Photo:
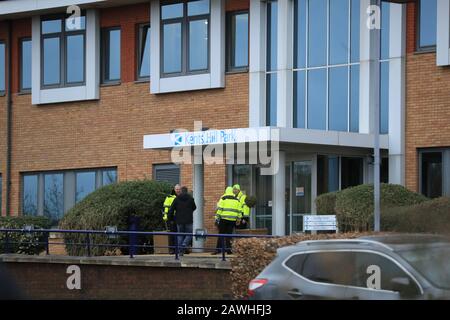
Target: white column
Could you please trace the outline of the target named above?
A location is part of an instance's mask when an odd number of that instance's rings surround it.
[[[259,0],[250,0],[250,38],[249,40],[250,44],[249,77],[249,127],[257,127],[265,125],[265,110],[266,106],[265,95],[265,81],[266,59],[266,3]]]
[[[390,4],[390,52],[389,73],[389,183],[405,185],[405,63],[406,41],[406,6],[398,4]]]
[[[203,229],[204,223],[204,212],[203,208],[204,202],[203,203],[204,195],[204,169],[202,152],[194,152],[193,177],[193,195],[197,208],[193,216],[193,231],[195,232],[196,229]],[[195,240],[195,237],[193,240],[193,248],[202,248],[194,251],[195,252],[201,252],[204,245],[204,240]]]
[[[285,202],[285,188],[286,160],[286,156],[284,151],[275,151],[273,157],[272,161],[278,161],[278,170],[274,173],[273,177],[272,188],[272,197],[273,201],[272,206],[272,234],[278,236],[284,236],[286,231],[285,230],[285,221],[286,217]]]
[[[293,1],[289,0],[278,0],[278,21],[277,36],[278,40],[277,49],[277,67],[278,71],[277,76],[277,127],[293,127],[293,70],[292,72],[293,60]]]
[[[373,114],[373,109],[370,108],[370,96],[372,89],[370,79],[371,79],[370,68],[371,51],[370,48],[370,30],[367,26],[367,18],[368,20],[367,8],[371,5],[370,0],[361,0],[360,11],[360,86],[359,109],[359,133],[363,133],[368,134],[373,132],[372,124]]]
[[[150,65],[151,69],[150,82],[150,93],[159,93],[160,91],[160,34],[160,0],[154,0],[150,2],[150,27],[151,44]]]
[[[437,63],[438,66],[443,66],[450,65],[450,4],[450,0],[437,0],[437,41],[436,45]]]

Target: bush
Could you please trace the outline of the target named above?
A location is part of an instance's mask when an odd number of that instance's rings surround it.
[[[87,230],[105,230],[105,226],[115,226],[121,231],[129,229],[130,218],[137,217],[140,221],[138,230],[152,231],[165,229],[161,216],[161,211],[165,197],[170,193],[172,187],[167,183],[150,180],[142,181],[132,181],[109,185],[99,189],[89,195],[71,209],[60,222],[60,227],[64,229]],[[67,254],[76,256],[87,254],[87,247],[73,244],[74,243],[84,243],[87,235],[75,234],[64,234]],[[91,243],[96,244],[104,243],[115,244],[128,244],[128,237],[121,236],[116,239],[110,239],[105,235],[91,236]],[[118,251],[118,247],[97,247],[93,245],[91,249],[91,255],[103,255]],[[140,236],[137,244],[152,244],[152,238]],[[124,246],[120,251],[125,254],[129,251]],[[152,250],[143,252],[148,254]]]
[[[43,233],[8,233],[10,243],[8,253],[29,254],[31,255],[38,254],[45,250],[45,242],[47,239],[47,235]],[[49,229],[51,226],[51,220],[45,217],[23,216],[19,216],[17,217],[0,217],[0,228],[7,229],[21,229],[27,225],[33,225],[34,229]],[[5,240],[5,233],[1,232],[0,235],[0,253],[6,253]]]
[[[340,231],[365,231],[373,229],[373,185],[361,185],[340,191],[336,197],[336,204],[335,208]],[[404,187],[399,185],[381,184],[381,211],[383,212],[388,208],[404,206],[417,204],[428,200],[428,198],[414,192],[410,191]]]
[[[326,193],[321,195],[317,197],[315,201],[317,214],[328,215],[334,215],[336,214],[335,207],[336,203],[336,199],[338,192],[329,192],[331,193]]]
[[[265,239],[259,238],[253,238],[241,239],[233,241],[233,252],[236,256],[231,261],[231,267],[232,291],[234,298],[241,299],[246,297],[249,282],[262,272],[265,267],[270,264],[275,257],[277,249],[283,247],[295,244],[301,241],[311,240],[332,239],[350,239],[370,235],[370,233],[351,233],[341,234],[296,235],[286,237]]]
[[[450,234],[450,198],[446,197],[443,197],[424,202],[411,206],[391,208],[383,211],[381,218],[381,224],[382,230],[400,232],[423,233],[421,232],[431,233]]]

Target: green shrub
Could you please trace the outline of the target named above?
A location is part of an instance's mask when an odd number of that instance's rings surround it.
[[[170,193],[172,187],[167,183],[150,180],[144,180],[142,181],[130,181],[106,186],[97,190],[89,195],[71,209],[63,218],[60,222],[61,229],[88,230],[105,230],[105,226],[117,226],[118,231],[129,230],[129,217],[137,217],[140,219],[139,230],[151,231],[164,230],[164,223],[161,217],[161,210],[166,195]],[[114,244],[128,244],[128,238],[125,236],[121,236],[116,239],[111,239],[104,235],[91,236],[91,242],[94,244],[91,249],[91,255],[104,255],[116,250],[118,248],[96,247],[95,244],[105,243]],[[67,254],[76,256],[88,254],[86,246],[72,245],[74,243],[85,243],[86,239],[86,235],[78,234],[64,234]],[[152,244],[152,237],[144,237],[140,236],[138,244]],[[129,251],[124,247],[120,250],[124,253]]]
[[[397,207],[384,210],[381,219],[381,224],[382,230],[398,232],[423,233],[423,232],[430,233],[450,234],[450,198],[444,197],[424,202],[411,206]]]
[[[335,208],[340,231],[365,231],[373,229],[373,185],[361,185],[340,191],[336,197],[336,204]],[[381,212],[383,213],[387,208],[398,207],[417,204],[428,200],[428,198],[414,192],[410,191],[404,187],[399,185],[381,184]]]
[[[45,250],[45,245],[44,243],[47,239],[47,235],[43,233],[9,233],[8,236],[10,242],[8,248],[8,253],[29,254],[31,255],[38,254]],[[21,229],[28,225],[32,225],[36,229],[49,229],[51,226],[51,220],[45,217],[23,216],[16,217],[0,217],[0,229]],[[6,253],[5,240],[6,234],[2,232],[0,234],[0,253]]]
[[[317,197],[315,201],[317,214],[329,215],[333,215],[336,214],[335,207],[336,203],[336,199],[338,192],[329,192],[331,193],[326,193],[321,195]]]

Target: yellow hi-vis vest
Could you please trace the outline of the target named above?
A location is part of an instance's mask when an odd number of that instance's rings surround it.
[[[237,197],[241,205],[241,207],[242,213],[244,218],[248,218],[250,215],[250,208],[246,205],[245,200],[247,196],[241,192],[237,195]]]
[[[218,208],[216,214],[216,219],[222,219],[230,221],[235,221],[242,218],[242,214],[241,205],[239,201],[232,193],[230,194],[226,193],[220,200],[218,204]]]
[[[163,206],[163,220],[166,221],[168,220],[168,213],[171,206],[176,197],[175,195],[170,195],[166,197]]]

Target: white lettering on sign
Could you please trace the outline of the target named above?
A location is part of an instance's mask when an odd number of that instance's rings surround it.
[[[379,266],[375,265],[370,265],[367,269],[366,273],[370,275],[367,280],[366,284],[368,288],[377,290],[381,290],[381,269]]]
[[[80,290],[81,288],[81,271],[79,266],[75,265],[70,265],[67,269],[66,273],[71,275],[67,278],[66,285],[69,290],[75,290],[73,289]]]

